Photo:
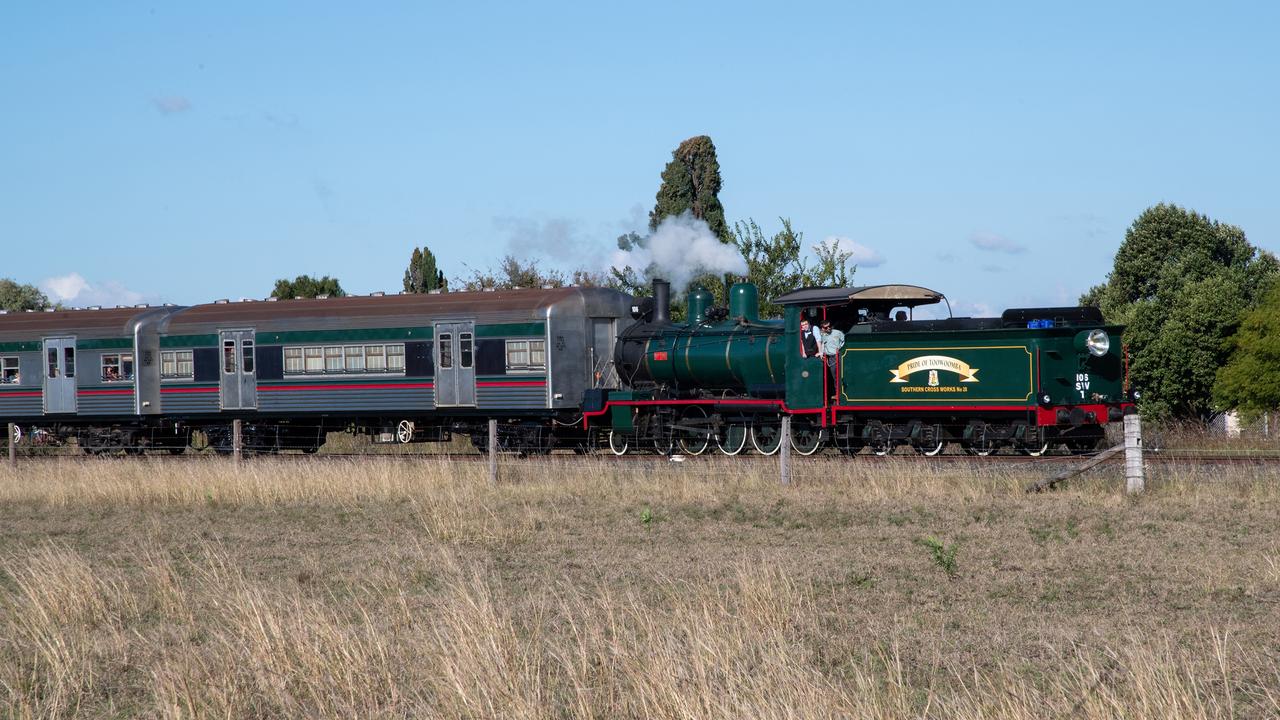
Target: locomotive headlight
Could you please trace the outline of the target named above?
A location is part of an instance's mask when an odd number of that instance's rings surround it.
[[[1110,348],[1110,340],[1108,335],[1104,330],[1096,329],[1089,332],[1084,344],[1088,351],[1093,355],[1099,357],[1106,355]]]

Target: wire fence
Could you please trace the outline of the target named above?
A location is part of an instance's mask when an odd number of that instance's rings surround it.
[[[12,425],[4,447],[15,460],[79,457],[168,457],[189,459],[219,457],[401,458],[406,460],[445,457],[476,461],[489,455],[488,424],[451,427],[336,428],[331,424],[311,422],[280,424],[241,421],[237,443],[235,423],[169,428],[110,427],[57,429],[28,425]],[[977,461],[1034,464],[1090,455],[1096,451],[1079,452],[1052,443],[1043,455],[1010,446],[999,446],[979,457],[956,441],[944,444],[940,453],[927,455],[905,443],[878,453],[870,448],[843,448],[829,434],[800,447],[777,434],[762,447],[747,436],[719,437],[708,430],[701,434],[619,435],[612,443],[608,430],[583,432],[580,425],[545,425],[526,422],[496,422],[498,455],[523,459],[601,457],[627,461],[665,460],[685,462],[729,455],[741,458],[789,454],[793,459],[874,457],[878,455],[925,461],[952,462],[968,458]],[[1280,460],[1280,436],[1248,433],[1233,437],[1187,426],[1150,425],[1144,429],[1144,449],[1153,458]],[[1099,449],[1118,445],[1122,438],[1118,422],[1109,427]]]

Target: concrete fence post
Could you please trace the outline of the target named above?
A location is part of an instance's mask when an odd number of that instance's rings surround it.
[[[488,451],[489,481],[496,484],[498,480],[498,451],[497,420],[492,418],[488,420]]]
[[[791,469],[790,465],[791,447],[791,416],[783,414],[781,422],[781,435],[779,452],[780,460],[780,474],[781,484],[788,485],[791,483]]]
[[[1124,416],[1125,479],[1126,483],[1126,493],[1133,494],[1144,492],[1145,486],[1144,467],[1140,416],[1136,414]]]
[[[233,457],[234,461],[237,465],[241,462],[243,453],[242,432],[242,419],[235,419],[233,422]]]

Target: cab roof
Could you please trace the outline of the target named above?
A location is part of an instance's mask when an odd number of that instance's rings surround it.
[[[787,306],[835,305],[853,303],[861,303],[869,305],[895,307],[913,307],[941,302],[945,296],[941,293],[921,286],[898,284],[879,285],[839,288],[831,287],[805,288],[786,293],[772,300],[778,305]]]

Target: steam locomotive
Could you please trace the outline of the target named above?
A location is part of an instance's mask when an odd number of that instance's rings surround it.
[[[263,452],[318,450],[332,431],[347,431],[383,443],[433,442],[467,434],[479,447],[487,444],[489,419],[497,420],[500,447],[535,454],[559,448],[698,453],[776,452],[785,441],[803,455],[828,447],[885,454],[902,445],[933,455],[951,441],[980,456],[1007,447],[1038,455],[1056,444],[1079,450],[1096,446],[1105,425],[1133,409],[1118,327],[1105,326],[1096,308],[1009,309],[1000,318],[913,320],[916,308],[946,300],[940,293],[910,285],[800,289],[773,300],[785,309],[781,320],[759,318],[757,289],[746,282],[731,286],[727,307],[715,307],[710,292],[695,287],[688,296],[686,322],[671,321],[669,284],[655,280],[652,298],[636,298],[610,289],[573,287],[481,292],[228,302],[189,306],[95,308],[0,314],[0,421],[14,422],[19,442],[75,443],[88,452],[181,452],[190,447],[230,451],[232,420],[242,420],[245,446]],[[847,338],[830,373],[820,357],[806,357],[799,329],[801,318],[831,321]],[[790,437],[782,437],[782,416],[790,416]]]
[[[830,444],[851,455],[865,449],[880,456],[906,445],[925,455],[937,455],[952,441],[974,455],[986,455],[1006,447],[1039,456],[1057,444],[1082,452],[1101,442],[1105,425],[1132,411],[1136,393],[1127,386],[1127,367],[1119,327],[1105,325],[1098,309],[1090,307],[1010,309],[997,318],[912,319],[919,307],[946,301],[942,293],[911,285],[800,289],[773,300],[785,310],[782,320],[761,320],[756,287],[743,283],[730,287],[728,308],[711,308],[709,294],[697,288],[689,295],[687,323],[672,323],[669,313],[669,287],[660,281],[654,283],[653,302],[633,309],[638,321],[622,331],[614,354],[623,389],[591,394],[583,417],[608,428],[608,446],[619,455],[648,445],[661,452],[703,453],[714,444],[721,452],[733,456],[748,447],[767,456],[786,442],[804,456]],[[821,357],[806,356],[800,330],[801,319],[830,323],[846,337],[830,372]],[[790,438],[781,437],[781,416],[790,415]]]

